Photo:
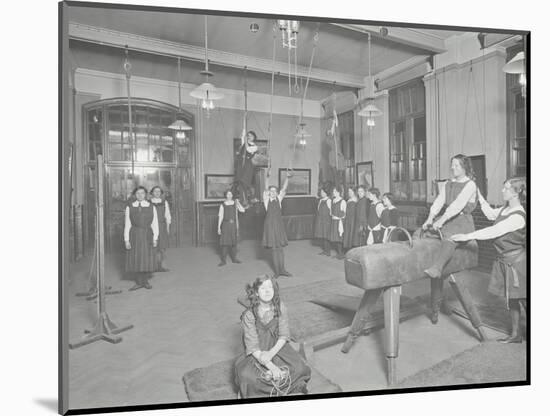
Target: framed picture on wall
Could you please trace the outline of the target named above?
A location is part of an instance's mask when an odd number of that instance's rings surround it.
[[[356,186],[362,185],[366,187],[367,189],[374,186],[373,168],[373,164],[372,160],[367,162],[358,162],[356,165]]]
[[[226,190],[231,188],[234,181],[234,174],[205,174],[205,195],[204,193],[206,199],[224,199],[224,193]]]
[[[293,169],[292,175],[289,179],[286,195],[310,195],[311,191],[311,169]],[[287,176],[287,168],[279,168],[278,174],[279,184],[279,189],[281,189]]]
[[[268,140],[261,139],[257,139],[255,142],[258,148],[258,150],[253,160],[253,164],[259,167],[268,167],[268,160],[269,156],[268,151]],[[234,159],[235,163],[237,162],[240,149],[241,145],[241,138],[234,138],[233,143],[234,155]]]

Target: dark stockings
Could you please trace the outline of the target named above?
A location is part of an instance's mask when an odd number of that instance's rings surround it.
[[[446,265],[453,255],[457,245],[455,242],[449,240],[443,239],[440,250],[435,262],[429,269],[425,270],[425,273],[429,275],[432,278],[440,278],[443,270]]]

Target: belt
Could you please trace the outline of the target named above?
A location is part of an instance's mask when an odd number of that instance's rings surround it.
[[[230,220],[224,220],[224,222],[233,223],[236,221],[232,219],[228,219]]]

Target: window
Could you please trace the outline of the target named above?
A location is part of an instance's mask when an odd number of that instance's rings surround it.
[[[397,199],[411,201],[425,201],[427,192],[426,175],[426,129],[425,106],[425,89],[421,80],[415,80],[403,86],[390,90],[389,101],[390,137],[390,167],[391,189]]]
[[[175,164],[179,155],[182,164],[189,164],[189,141],[178,139],[177,148],[174,131],[168,128],[175,120],[176,112],[174,108],[162,104],[141,99],[135,99],[132,109],[132,128],[134,139],[134,162],[151,163],[164,163]],[[129,139],[129,120],[127,103],[123,100],[118,99],[99,102],[88,109],[86,114],[87,116],[88,162],[96,161],[97,154],[103,154],[107,162],[128,162],[132,161],[131,145]]]
[[[506,74],[507,90],[507,110],[508,127],[507,131],[508,141],[508,176],[525,176],[527,173],[527,147],[526,124],[526,107],[525,98],[522,92],[522,87],[519,81],[519,74]],[[514,56],[521,50],[521,45],[510,48],[507,52],[507,61]]]

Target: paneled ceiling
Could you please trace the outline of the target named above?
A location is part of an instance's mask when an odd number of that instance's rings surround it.
[[[204,47],[204,16],[176,13],[105,9],[70,6],[68,10],[69,22],[82,24],[199,47]],[[319,30],[318,43],[313,64],[315,68],[364,77],[368,74],[367,34],[351,30],[328,23],[302,22],[299,31],[297,59],[298,65],[309,66],[315,31]],[[211,49],[265,59],[272,59],[273,20],[244,17],[208,16],[208,45]],[[419,55],[430,55],[430,51],[373,35],[371,51],[373,75]],[[80,41],[73,41],[70,45],[78,65],[97,69],[101,65],[107,70],[121,69],[121,51],[111,47],[90,44]],[[144,76],[153,76],[163,79],[174,79],[174,64],[169,58],[132,53],[141,63],[135,69]],[[234,68],[216,67],[215,85],[228,88],[242,87],[242,82],[237,80],[242,72]],[[196,62],[185,62],[186,76],[184,82],[202,83],[198,72],[202,66]],[[265,91],[265,80],[270,80],[270,74],[257,73],[251,76],[250,90]],[[330,84],[312,83],[310,98],[317,99],[325,96],[332,88]],[[461,33],[456,31],[413,29],[418,32],[442,39]],[[288,57],[278,38],[276,45],[276,59],[285,63]],[[284,94],[285,76],[278,76],[278,89]],[[251,23],[257,23],[260,29],[254,34],[249,28]],[[167,66],[155,70],[154,64]],[[195,71],[194,75],[186,74],[189,70]],[[339,87],[337,91],[351,88]],[[149,58],[150,64],[145,64]]]

